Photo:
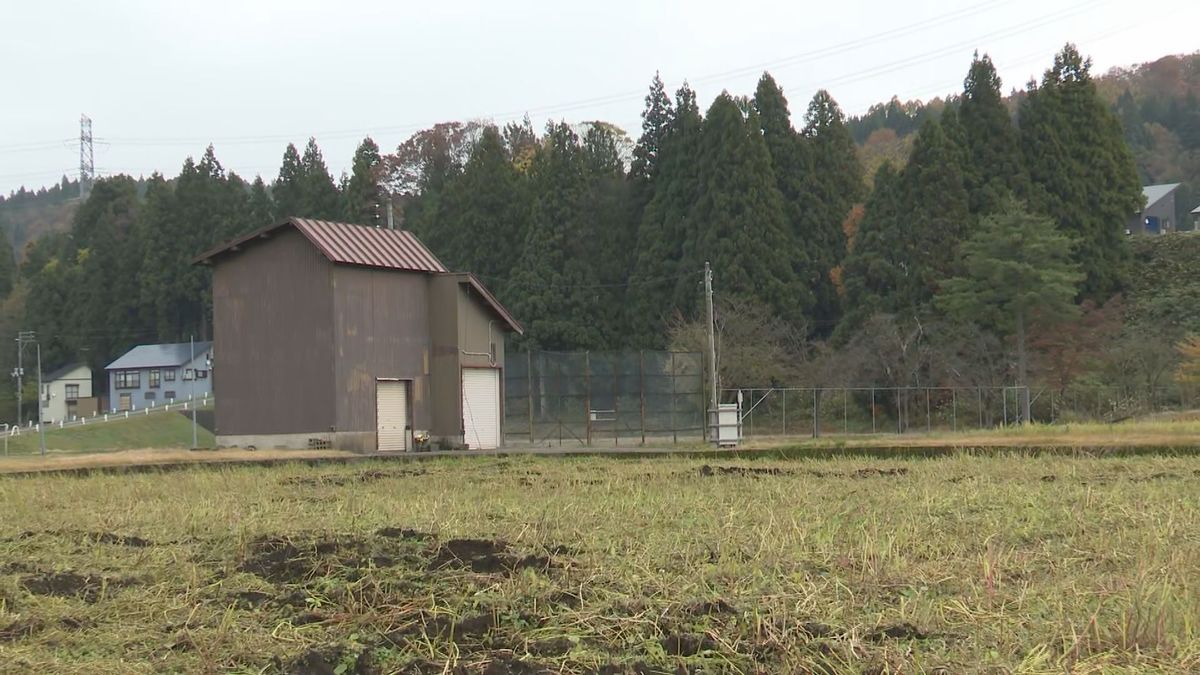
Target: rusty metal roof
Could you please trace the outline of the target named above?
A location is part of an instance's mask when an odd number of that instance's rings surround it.
[[[269,237],[270,233],[282,227],[291,226],[296,228],[333,263],[355,265],[379,268],[444,274],[448,269],[411,232],[304,218],[292,217],[287,220],[260,229],[214,248],[196,257],[194,263],[205,263],[222,254],[239,250],[251,241]]]

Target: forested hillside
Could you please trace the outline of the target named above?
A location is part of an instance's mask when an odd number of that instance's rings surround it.
[[[1123,226],[1141,204],[1138,160],[1147,157],[1108,99],[1109,86],[1092,78],[1089,62],[1068,44],[1038,82],[1008,98],[986,54],[969,63],[961,96],[931,105],[888,105],[849,122],[828,92],[818,91],[798,108],[767,73],[752,93],[726,93],[703,103],[686,84],[670,93],[656,75],[650,86],[637,139],[606,122],[496,125],[453,121],[419,132],[390,153],[364,139],[348,175],[333,179],[315,142],[286,148],[277,177],[250,181],[223,169],[213,148],[185,161],[177,177],[102,178],[73,213],[69,231],[44,236],[25,249],[15,293],[8,293],[0,330],[37,329],[47,369],[78,358],[99,368],[133,344],[207,337],[211,317],[210,272],[189,264],[192,256],[221,241],[290,214],[381,225],[389,218],[418,234],[449,267],[477,273],[526,325],[525,346],[552,350],[690,347],[700,306],[704,262],[713,264],[721,323],[740,339],[724,343],[723,383],[744,386],[776,383],[999,384],[1034,380],[1062,387],[1139,376],[1132,366],[1115,367],[1103,357],[1102,344],[1134,344],[1148,334],[1171,343],[1195,327],[1153,325],[1152,294],[1138,291],[1130,265],[1157,265],[1158,253],[1131,255]],[[1174,114],[1169,131],[1185,148],[1181,108],[1140,106],[1144,130]],[[757,354],[772,356],[748,375],[726,364],[752,362]],[[1157,96],[1158,88],[1129,84],[1130,97]],[[1182,167],[1194,156],[1180,149],[1172,161]],[[10,368],[11,350],[0,350],[0,367]],[[872,155],[868,150],[887,142],[894,151]],[[1126,76],[1130,83],[1145,80],[1139,69]],[[1085,348],[1095,357],[1065,359]],[[0,387],[0,406],[13,403]]]
[[[1134,155],[1139,175],[1144,184],[1180,182],[1184,184],[1177,198],[1177,222],[1186,225],[1192,222],[1188,212],[1200,203],[1200,53],[1164,57],[1156,61],[1127,68],[1116,68],[1095,79],[1100,98],[1117,114]],[[873,106],[863,115],[850,118],[848,124],[868,166],[872,171],[885,157],[903,162],[912,146],[912,136],[926,119],[939,117],[944,109],[957,103],[956,96],[947,101],[937,99],[927,102],[893,100]],[[1014,117],[1018,115],[1025,90],[1014,88],[1004,101]]]

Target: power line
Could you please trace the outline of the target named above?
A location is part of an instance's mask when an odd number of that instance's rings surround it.
[[[650,285],[692,277],[700,276],[700,271],[690,271],[674,275],[642,280],[599,284],[567,284],[528,282],[523,280],[489,275],[475,275],[482,279],[495,282],[506,283],[525,288],[531,287],[561,289],[595,289],[626,288]]]
[[[1011,2],[1013,0],[990,0],[900,27],[819,49],[792,55],[732,70],[707,75],[689,80],[698,83],[708,83],[759,70],[777,67],[786,67],[867,47],[889,40],[909,35],[974,16]],[[132,146],[164,146],[203,143],[219,143],[227,146],[263,144],[290,141],[303,136],[337,139],[365,134],[415,131],[427,127],[427,123],[399,125],[319,132],[306,134],[277,134],[222,137],[105,137],[98,140]],[[586,107],[616,103],[643,97],[646,92],[644,88],[562,103],[503,112],[470,116],[465,119],[487,119],[497,121],[517,119],[527,114],[550,114],[567,112]],[[1012,29],[1024,28],[1025,23]]]

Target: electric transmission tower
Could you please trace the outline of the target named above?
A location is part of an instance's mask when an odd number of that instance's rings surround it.
[[[90,191],[95,176],[93,146],[92,121],[87,115],[81,115],[80,122],[80,164],[79,187],[81,200],[86,198]]]

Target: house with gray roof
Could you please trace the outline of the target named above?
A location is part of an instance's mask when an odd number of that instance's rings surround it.
[[[142,345],[135,347],[106,367],[109,383],[109,408],[115,412],[142,409],[176,401],[211,397],[212,389],[211,365],[212,361],[212,342],[207,342]]]
[[[43,376],[40,399],[42,408],[41,419],[46,422],[71,421],[81,413],[80,402],[92,398],[92,369],[83,363],[70,363]]]
[[[1147,203],[1140,213],[1136,215],[1127,228],[1127,234],[1136,235],[1142,234],[1155,235],[1167,234],[1179,230],[1179,223],[1174,222],[1176,218],[1176,198],[1180,183],[1175,183],[1143,186],[1143,194]]]

